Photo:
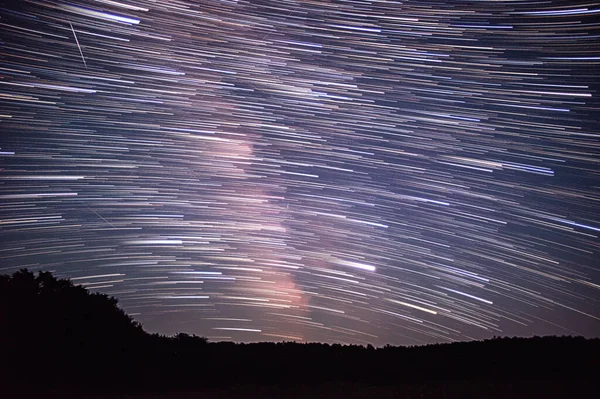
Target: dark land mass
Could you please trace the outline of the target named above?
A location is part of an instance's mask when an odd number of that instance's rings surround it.
[[[490,340],[410,347],[382,347],[312,343],[300,344],[291,342],[243,344],[224,342],[210,343],[204,338],[182,333],[172,337],[149,334],[117,305],[117,299],[91,292],[66,280],[57,279],[48,272],[33,273],[24,269],[9,276],[0,276],[0,398],[36,397],[143,398],[497,398],[590,398],[598,396],[600,364],[600,340],[575,337],[494,338]]]

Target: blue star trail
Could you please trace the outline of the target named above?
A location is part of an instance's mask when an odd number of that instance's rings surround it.
[[[59,277],[117,297],[121,306],[149,331],[170,334],[183,331],[218,340],[250,341],[285,340],[387,344],[415,344],[489,338],[495,335],[597,335],[600,330],[600,134],[598,129],[600,74],[600,2],[566,1],[217,1],[28,1],[10,2],[0,10],[0,267],[5,274],[21,268],[52,271]]]

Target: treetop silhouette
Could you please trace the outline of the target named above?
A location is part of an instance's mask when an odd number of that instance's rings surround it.
[[[329,381],[361,381],[369,383],[392,383],[451,379],[520,378],[580,378],[593,374],[600,366],[600,340],[568,337],[498,338],[482,341],[430,345],[418,347],[382,347],[313,343],[300,344],[291,342],[246,344],[210,343],[205,338],[183,333],[170,337],[146,333],[140,325],[118,307],[117,299],[98,293],[92,293],[68,280],[55,278],[50,272],[33,273],[24,269],[9,276],[0,275],[0,346],[2,358],[0,362],[0,377],[18,380],[34,374],[37,381],[55,382],[65,381],[65,375],[83,386],[103,381],[105,387],[141,383],[186,386],[252,383],[291,383],[302,377],[302,384]]]

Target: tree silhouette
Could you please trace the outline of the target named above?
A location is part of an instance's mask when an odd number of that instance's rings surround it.
[[[10,276],[0,275],[0,390],[3,378],[22,389],[34,375],[37,385],[66,385],[70,390],[75,383],[83,390],[92,385],[97,393],[103,389],[120,389],[125,386],[166,387],[230,386],[234,384],[317,384],[335,382],[339,383],[394,384],[426,384],[430,381],[467,380],[522,381],[526,379],[584,379],[591,382],[600,366],[600,340],[575,337],[494,338],[486,341],[463,342],[412,347],[383,347],[314,343],[301,344],[290,342],[276,343],[236,344],[231,342],[209,343],[206,338],[184,333],[169,337],[148,333],[119,307],[117,300],[104,294],[94,293],[65,279],[58,279],[48,272],[32,273],[24,268]]]
[[[98,293],[90,293],[84,287],[75,285],[69,280],[57,279],[49,272],[39,272],[37,276],[24,268],[10,276],[1,276],[0,281],[0,299],[2,306],[0,313],[0,323],[9,327],[2,330],[3,338],[26,344],[42,340],[58,340],[53,343],[71,347],[81,345],[97,345],[116,339],[130,339],[140,337],[143,333],[142,327],[117,306],[118,301],[113,297]],[[45,336],[39,336],[43,332]]]
[[[36,275],[24,268],[10,276],[0,276],[0,345],[2,349],[3,367],[10,373],[36,373],[41,380],[54,378],[62,374],[69,374],[77,378],[95,373],[108,367],[115,371],[135,359],[140,351],[146,335],[141,326],[118,307],[116,299],[103,294],[91,293],[83,287],[74,285],[71,281],[55,278],[50,272],[40,272]]]

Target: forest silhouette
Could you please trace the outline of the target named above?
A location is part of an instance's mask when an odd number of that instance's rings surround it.
[[[216,389],[223,387],[269,386],[273,387],[342,385],[347,390],[350,383],[365,386],[427,386],[468,381],[481,385],[500,381],[521,384],[528,381],[543,381],[581,389],[597,388],[597,373],[600,368],[600,340],[570,337],[496,338],[490,340],[409,347],[382,347],[315,343],[271,342],[249,344],[225,342],[213,343],[202,337],[181,333],[171,337],[148,333],[119,307],[116,299],[100,293],[92,293],[68,280],[55,278],[50,272],[33,273],[25,269],[0,277],[0,342],[2,353],[0,364],[1,387],[5,392],[44,391],[94,392],[99,393],[142,391],[148,392]]]

